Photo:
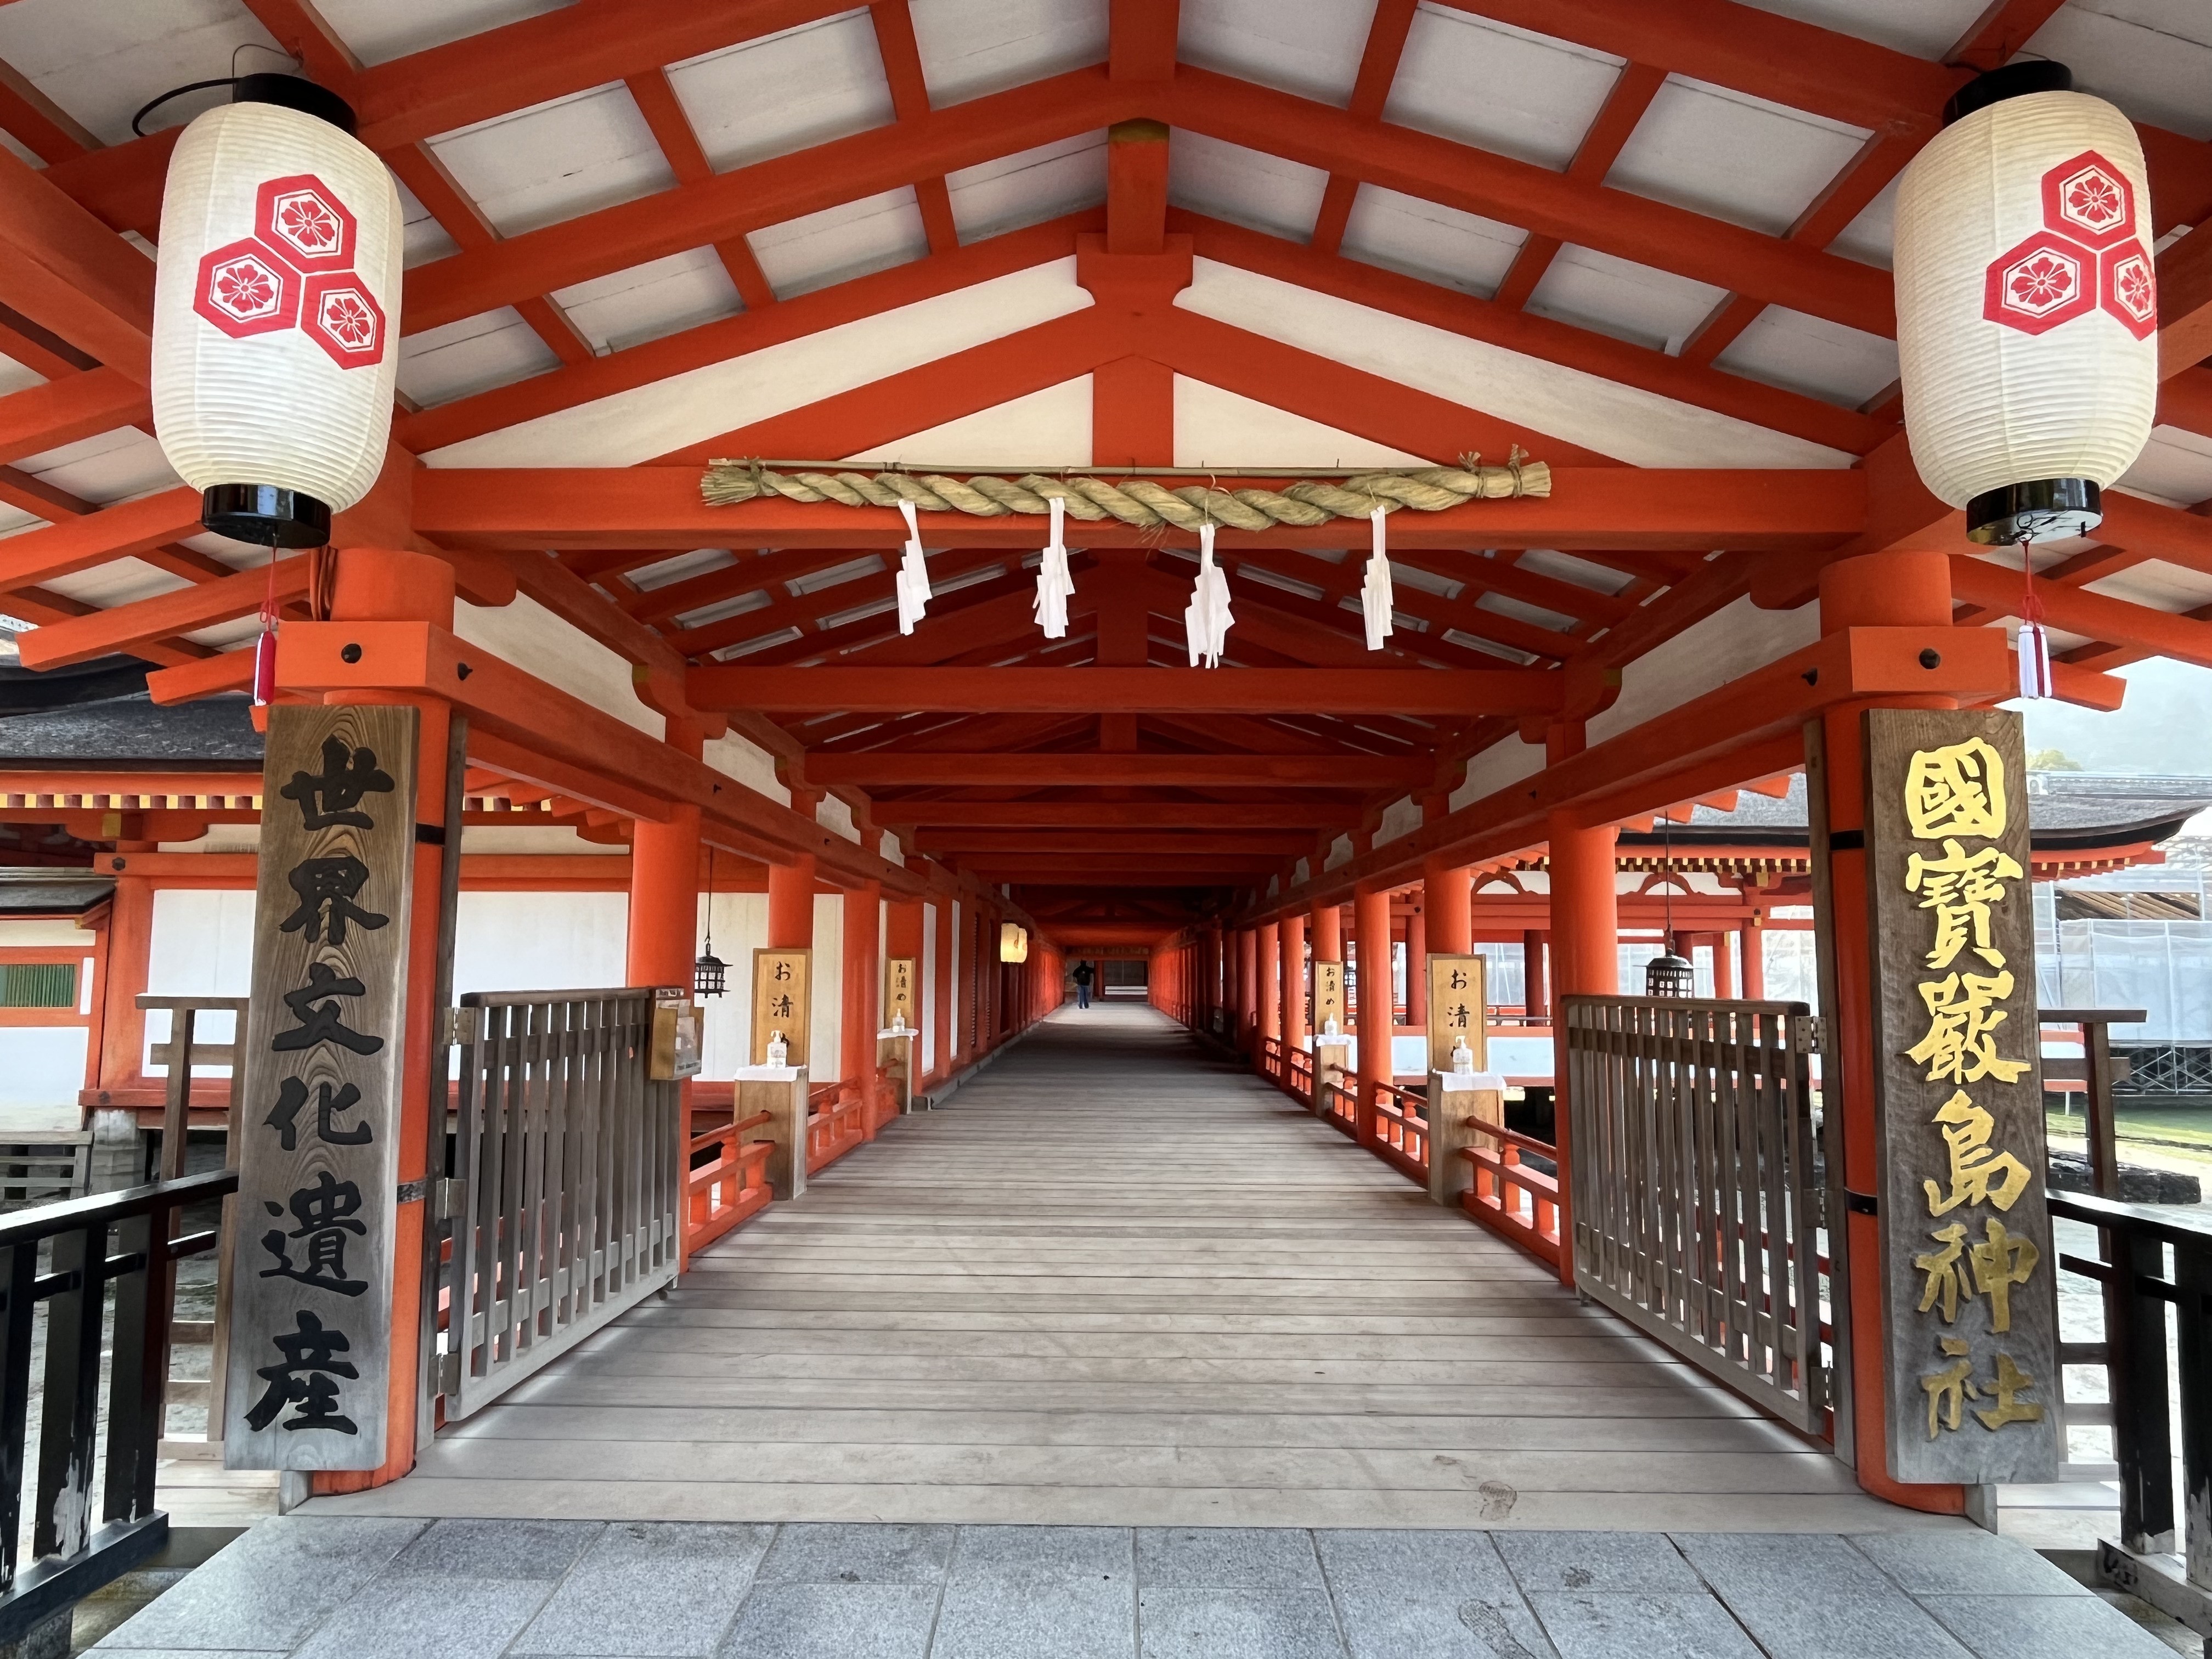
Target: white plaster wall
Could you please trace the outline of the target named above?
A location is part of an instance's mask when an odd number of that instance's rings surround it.
[[[1517,736],[1509,736],[1477,754],[1468,763],[1464,783],[1448,798],[1448,808],[1454,811],[1488,796],[1541,770],[1545,763],[1544,745],[1527,744]]]
[[[767,944],[767,896],[763,893],[715,893],[710,900],[702,895],[702,912],[712,937],[714,953],[729,964],[726,995],[705,1000],[702,1026],[702,1078],[719,1080],[731,1079],[738,1068],[750,1063],[753,951]]]
[[[1092,380],[1086,374],[873,447],[863,453],[844,459],[855,467],[902,465],[915,469],[1002,468],[1030,470],[1090,465],[1092,459]]]
[[[1587,741],[1595,744],[1654,718],[1820,639],[1817,601],[1789,611],[1761,611],[1747,595],[1667,641],[1624,668],[1621,693],[1612,707],[1587,723]]]
[[[525,595],[519,594],[510,605],[493,609],[456,601],[454,633],[459,636],[657,739],[664,734],[665,720],[637,699],[629,663],[614,651],[593,640]]]
[[[431,466],[545,467],[630,465],[1088,307],[1093,300],[1075,281],[1075,259],[1069,257],[760,349],[429,452],[423,459]]]
[[[842,1019],[842,954],[844,898],[842,894],[818,894],[815,896],[811,1048],[809,1076],[816,1082],[841,1079],[841,1048]]]
[[[1316,467],[1425,465],[1431,461],[1194,379],[1177,374],[1173,380],[1175,465],[1184,467]]]
[[[249,890],[158,889],[154,892],[147,990],[156,994],[243,996],[250,994],[255,893]],[[228,1042],[233,1021],[226,1013],[210,1013],[196,1023],[196,1034],[211,1042]],[[147,1056],[154,1042],[168,1039],[169,1015],[155,1010],[145,1017]],[[228,1077],[229,1067],[195,1066],[195,1076]],[[142,1054],[142,1064],[148,1076],[167,1076],[167,1067],[147,1065]]]
[[[64,920],[0,919],[0,947],[47,948],[91,948],[94,935]]]
[[[857,844],[861,841],[860,832],[854,822],[850,807],[842,799],[826,794],[817,805],[814,818],[820,826]]]
[[[0,1051],[4,1051],[5,1063],[0,1065],[0,1135],[34,1130],[75,1131],[85,1121],[77,1097],[85,1083],[90,1031],[88,1026],[16,1027],[0,1031]]]
[[[621,856],[627,853],[623,846],[588,842],[572,827],[565,825],[522,826],[465,826],[462,832],[463,854],[538,854]]]
[[[741,736],[732,733],[703,744],[702,759],[706,765],[740,781],[777,803],[787,805],[791,798],[788,788],[776,777],[774,756]]]
[[[628,895],[621,892],[464,892],[459,895],[453,964],[454,996],[473,992],[592,989],[625,985]]]
[[[1404,836],[1419,827],[1423,821],[1422,810],[1409,795],[1392,803],[1385,811],[1373,840],[1373,845],[1380,846]]]
[[[255,823],[213,825],[207,834],[192,841],[157,843],[161,852],[198,852],[204,853],[258,852],[260,841],[260,824]]]
[[[921,966],[921,1070],[926,1074],[933,1071],[936,1062],[936,1013],[939,992],[936,981],[936,945],[940,923],[939,908],[933,904],[924,905],[922,927],[922,959]]]

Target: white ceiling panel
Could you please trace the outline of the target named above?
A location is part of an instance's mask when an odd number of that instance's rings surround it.
[[[1107,137],[1102,129],[952,173],[946,179],[957,231],[965,244],[1103,204],[1107,185]]]
[[[404,233],[403,249],[404,266],[409,269],[459,252],[459,246],[439,222],[404,184],[395,177],[394,181],[402,204]]]
[[[1899,374],[1898,352],[1894,341],[1780,307],[1769,305],[1713,362],[1716,368],[1855,410],[1893,384]]]
[[[186,580],[133,558],[113,559],[91,568],[51,580],[44,585],[64,596],[102,609],[182,589],[192,585]]]
[[[2118,482],[2119,486],[2178,507],[2190,507],[2212,500],[2212,438],[2170,426],[2155,427],[2143,452]]]
[[[1177,56],[1183,62],[1340,106],[1348,104],[1375,9],[1374,0],[1182,0]]]
[[[2212,576],[2154,559],[2090,583],[2087,590],[2159,610],[2177,612],[2196,609],[2212,602]]]
[[[1386,120],[1563,171],[1617,81],[1623,59],[1425,2],[1418,8],[1384,114]]]
[[[1724,295],[1717,288],[1573,244],[1560,250],[1531,294],[1527,310],[1574,323],[1639,344],[1675,350]]]
[[[42,169],[46,164],[39,157],[9,133],[0,129],[0,148],[34,169]]]
[[[504,307],[403,337],[398,374],[399,390],[420,407],[428,407],[524,379],[558,366],[559,358],[512,308]]]
[[[176,486],[180,482],[153,435],[135,428],[122,428],[21,459],[15,468],[86,501],[105,505]]]
[[[315,10],[362,63],[373,65],[563,7],[570,0],[316,0]]]
[[[710,548],[692,550],[626,573],[621,580],[639,591],[648,592],[678,580],[732,565],[738,561],[727,549]]]
[[[1418,457],[1362,436],[1179,374],[1174,381],[1175,465],[1178,466],[1243,466],[1299,467],[1429,465],[1432,458]]]
[[[704,626],[710,623],[766,607],[774,603],[776,596],[763,589],[757,590],[689,612],[682,613],[674,619],[679,626],[689,629]]]
[[[1103,62],[1108,50],[1108,0],[911,0],[910,7],[924,75],[933,106],[940,107],[1072,69]]]
[[[870,14],[862,9],[745,42],[669,67],[669,80],[711,165],[719,171],[744,166],[890,123],[895,113]]]
[[[1524,229],[1366,183],[1358,186],[1340,250],[1361,261],[1487,297],[1495,293],[1528,234]]]
[[[1869,135],[1867,131],[1700,82],[1671,75],[1662,87],[1607,176],[1608,185],[1771,234],[1784,233],[1856,154]]]
[[[46,377],[10,357],[0,354],[0,396],[43,383]]]
[[[429,147],[501,234],[510,236],[671,187],[676,179],[627,87],[613,82],[502,116],[434,138]]]
[[[257,70],[282,70],[290,60],[239,0],[15,0],[0,6],[0,58],[103,142],[118,144],[131,138],[131,118],[139,107],[164,91],[189,82]],[[228,98],[224,88],[213,88],[178,98],[149,118],[148,131],[175,126]],[[240,54],[234,70],[234,54],[248,45],[264,49]]]
[[[747,240],[777,296],[783,299],[922,257],[928,252],[927,234],[913,188],[903,185],[890,191],[845,204],[749,234]]]
[[[1558,550],[1533,549],[1522,550],[1513,562],[1518,567],[1607,595],[1618,593],[1629,586],[1634,578],[1627,574]]]
[[[1310,234],[1328,179],[1322,170],[1177,128],[1170,137],[1170,199],[1175,205],[1257,229],[1303,240]]]
[[[565,308],[570,320],[599,353],[617,350],[744,310],[743,302],[718,256],[709,247],[681,252],[556,291],[552,296]]]
[[[1891,268],[1893,261],[1895,207],[1899,179],[1893,179],[1830,245],[1831,251],[1886,270]]]
[[[2212,6],[2202,0],[2069,0],[2031,40],[2023,56],[2056,58],[2073,69],[2077,89],[2105,96],[2134,117],[2202,139],[2212,139]]]
[[[1486,591],[1474,601],[1478,608],[1557,632],[1569,631],[1575,624],[1577,619],[1506,594]]]
[[[1975,24],[1986,7],[1986,0],[1744,0],[1755,9],[1787,16],[1929,59],[1941,61]]]

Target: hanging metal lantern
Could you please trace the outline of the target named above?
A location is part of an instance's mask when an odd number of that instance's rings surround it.
[[[1912,457],[1929,491],[1965,513],[1972,541],[2005,544],[2085,533],[2101,521],[2100,494],[2141,454],[2153,424],[2158,385],[2157,308],[2152,216],[2142,150],[2131,122],[2109,102],[2075,92],[2064,65],[2030,61],[1979,76],[1947,105],[1945,127],[1902,174],[1895,216],[1895,293],[1904,412]]]
[[[331,516],[365,498],[382,469],[389,435],[398,356],[404,220],[397,191],[385,164],[355,138],[353,110],[328,90],[294,76],[258,75],[239,78],[233,103],[205,112],[184,129],[171,158],[163,198],[152,342],[152,404],[156,435],[173,468],[204,495],[203,521],[210,531],[271,548],[318,546],[328,542]]]
[[[1694,994],[1695,967],[1690,960],[1669,951],[1650,959],[1646,966],[1646,995],[1653,997],[1688,998]]]
[[[693,987],[695,994],[702,998],[720,997],[726,993],[727,963],[712,953],[711,945],[695,961]]]

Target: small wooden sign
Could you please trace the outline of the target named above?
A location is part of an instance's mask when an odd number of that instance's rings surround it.
[[[1979,1484],[2055,1480],[2058,1459],[2056,1253],[2045,1196],[2045,1142],[2040,1073],[2027,806],[2020,715],[2000,711],[1873,709],[1864,716],[1867,885],[1875,986],[1876,1158],[1885,1315],[1889,1474],[1902,1481]]]
[[[881,1024],[885,1030],[895,1026],[902,1014],[904,1030],[919,1030],[921,1017],[919,960],[909,957],[890,957],[885,962]]]
[[[672,1081],[696,1077],[702,1068],[702,1011],[688,992],[672,988],[655,990],[648,1077],[654,1081]]]
[[[1451,1072],[1454,1046],[1463,1037],[1473,1054],[1475,1071],[1487,1071],[1486,963],[1480,955],[1431,955],[1427,957],[1429,1007],[1427,1024],[1429,1060],[1431,1072]]]
[[[1316,1038],[1328,1030],[1328,1021],[1334,1018],[1340,1033],[1345,1030],[1344,967],[1341,962],[1316,959],[1312,963],[1312,1033]]]
[[[811,1028],[811,949],[802,948],[757,948],[753,951],[752,1014],[750,1051],[751,1066],[766,1065],[768,1045],[775,1031],[781,1030],[787,1048],[787,1065],[796,1066],[808,1066]]]
[[[236,1253],[223,1443],[228,1468],[359,1470],[379,1468],[386,1455],[399,1094],[405,1050],[404,1012],[415,841],[419,710],[402,706],[293,707],[269,710],[249,1030],[240,1131]]]

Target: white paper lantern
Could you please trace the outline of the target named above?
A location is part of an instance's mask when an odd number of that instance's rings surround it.
[[[1966,511],[1973,540],[2002,543],[2082,533],[2101,520],[2099,492],[2132,465],[2151,431],[2157,392],[2156,295],[2150,208],[2141,148],[2129,118],[2109,103],[2074,91],[2063,65],[2025,63],[1977,79],[1954,100],[1954,118],[1905,171],[1897,199],[1894,267],[1902,390],[1909,442],[1919,474],[1935,496]]]
[[[239,101],[204,112],[185,128],[172,155],[162,205],[153,337],[152,400],[156,434],[170,463],[187,483],[205,492],[204,522],[228,535],[276,546],[317,545],[327,538],[330,514],[362,501],[377,479],[387,448],[398,357],[403,224],[398,193],[382,161],[331,119],[272,101]],[[350,118],[343,105],[322,89],[288,76],[248,76],[240,95],[283,81],[276,95]]]

